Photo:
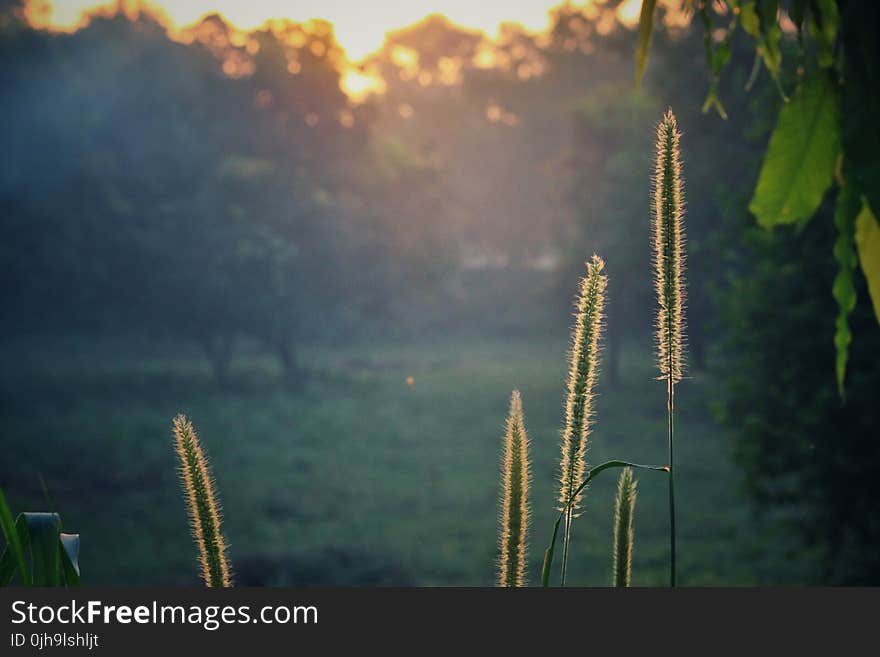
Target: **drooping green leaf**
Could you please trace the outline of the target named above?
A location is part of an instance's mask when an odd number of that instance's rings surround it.
[[[855,233],[856,221],[861,205],[860,196],[851,185],[844,185],[838,195],[834,220],[838,233],[833,251],[835,259],[838,264],[838,272],[835,278],[832,291],[838,307],[834,340],[836,352],[836,373],[839,392],[841,399],[845,398],[844,382],[849,348],[852,338],[847,319],[856,305],[856,290],[854,280],[854,273],[858,263],[855,244]]]
[[[61,517],[56,513],[19,513],[13,523],[11,512],[0,489],[0,521],[7,546],[0,557],[0,586],[9,585],[13,580],[17,568],[20,574],[21,584],[25,586],[76,586],[80,584],[79,559],[80,538],[78,534],[61,533]]]
[[[62,573],[67,586],[79,586],[81,583],[79,562],[80,540],[80,534],[60,533],[60,540]]]
[[[840,151],[839,102],[837,85],[828,75],[822,75],[805,82],[799,87],[793,99],[782,108],[763,163],[754,195],[748,208],[764,227],[792,223],[810,218],[817,209],[833,179],[835,164]]]
[[[639,87],[645,70],[653,27],[653,16],[656,4],[656,0],[643,0],[640,15],[638,35],[638,42],[636,56],[636,88]]]
[[[868,288],[878,322],[880,324],[880,227],[868,203],[864,201],[861,211],[856,220],[856,243],[858,248],[859,262],[868,284]]]
[[[33,584],[37,586],[61,586],[60,550],[59,548],[61,528],[61,522],[58,514],[41,512],[33,513],[21,513],[27,526],[31,553],[33,573]]]
[[[6,543],[6,547],[0,559],[0,586],[8,584],[17,566],[24,586],[30,586],[30,575],[25,563],[24,548],[16,526],[2,490],[0,490],[0,523]]]

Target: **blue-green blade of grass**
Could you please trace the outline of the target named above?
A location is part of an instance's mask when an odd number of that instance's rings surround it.
[[[18,514],[14,526],[22,552],[25,557],[25,569],[26,579],[21,583],[26,586],[33,586],[33,576],[32,571],[29,567],[27,555],[29,555],[30,541],[27,524],[22,514]],[[11,584],[18,566],[16,559],[11,551],[6,550],[0,562],[0,586],[6,586]],[[28,584],[23,584],[25,580]]]
[[[60,553],[62,570],[65,582],[67,586],[77,586],[81,585],[79,560],[80,544],[80,534],[60,533]]]
[[[544,561],[542,569],[541,582],[541,587],[548,587],[549,583],[549,577],[555,550],[555,544],[557,540],[559,529],[564,513],[560,513],[556,521],[550,544],[545,551]]]
[[[17,527],[2,491],[0,489],[0,522],[6,543],[6,547],[0,561],[0,586],[6,585],[10,582],[16,567],[19,571],[23,586],[30,586],[31,578],[25,562],[24,551]]]
[[[20,514],[27,526],[29,538],[33,570],[33,585],[38,586],[61,586],[60,550],[59,546],[61,530],[61,522],[58,514],[41,512]]]

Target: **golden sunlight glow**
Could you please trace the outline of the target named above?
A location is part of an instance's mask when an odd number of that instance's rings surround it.
[[[354,102],[360,102],[371,94],[375,93],[379,94],[384,93],[386,85],[379,73],[353,68],[343,73],[340,85],[343,90]]]
[[[176,25],[181,27],[197,22],[206,14],[219,13],[240,28],[246,30],[262,27],[269,19],[286,18],[296,21],[305,21],[312,18],[322,18],[333,24],[337,38],[351,60],[359,61],[382,46],[386,32],[414,23],[433,13],[442,13],[453,22],[465,27],[482,30],[491,36],[496,34],[501,23],[516,22],[533,31],[544,31],[550,24],[550,8],[560,4],[560,0],[525,0],[518,2],[507,0],[374,0],[368,3],[351,0],[299,0],[295,2],[284,2],[280,0],[149,0],[140,4],[156,8]],[[70,29],[80,24],[84,13],[98,7],[117,7],[119,0],[29,0],[35,9],[30,12],[32,22],[41,26],[51,26],[57,29]],[[135,7],[138,3],[130,0],[121,0],[124,6]]]
[[[496,67],[498,58],[495,49],[488,46],[488,44],[483,44],[475,55],[473,63],[479,68],[484,69],[490,69]]]
[[[619,7],[617,11],[617,17],[620,22],[629,27],[633,27],[638,24],[641,10],[642,0],[625,0]]]
[[[221,59],[223,71],[230,77],[244,77],[253,73],[253,64],[248,55],[259,49],[258,41],[250,38],[247,31],[268,27],[296,49],[306,46],[313,57],[333,59],[341,72],[340,88],[356,103],[386,90],[386,81],[368,62],[368,56],[381,50],[387,34],[423,20],[427,16],[439,13],[461,29],[481,31],[491,38],[504,40],[514,26],[546,37],[555,13],[565,7],[579,8],[589,20],[594,20],[597,33],[608,34],[618,22],[632,29],[638,24],[642,0],[625,0],[617,6],[607,0],[523,0],[518,2],[507,0],[374,0],[370,3],[347,0],[298,0],[295,4],[278,0],[27,0],[26,17],[35,27],[69,31],[85,25],[90,15],[122,11],[134,19],[142,6],[161,19],[174,38],[190,41],[195,38],[207,45]],[[546,70],[540,57],[530,56],[520,44],[507,51],[484,39],[469,63],[458,56],[443,57],[429,70],[422,68],[417,49],[394,43],[389,54],[401,80],[412,80],[422,86],[459,84],[464,66],[511,69],[523,81],[540,75]],[[578,18],[569,25],[576,35],[565,40],[563,47],[572,51],[579,48],[586,53],[592,52],[593,44],[577,35],[580,30],[588,31],[588,26]],[[680,9],[667,11],[665,21],[668,27],[684,26],[689,18]],[[201,23],[203,17],[217,13],[234,28],[229,35],[214,23]],[[295,52],[288,55],[288,71],[295,76],[303,69]],[[504,113],[491,121],[514,126],[516,116]],[[679,0],[657,0],[670,10]],[[228,49],[229,43],[245,47],[246,53]],[[334,45],[334,40],[325,38],[332,30],[342,52]],[[282,23],[285,19],[304,26]]]
[[[391,61],[400,68],[405,69],[418,69],[419,56],[417,50],[400,45],[395,45],[391,52]]]

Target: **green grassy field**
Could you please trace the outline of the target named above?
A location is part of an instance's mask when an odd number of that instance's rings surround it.
[[[170,426],[178,411],[190,415],[210,455],[225,511],[225,531],[238,584],[262,585],[492,585],[494,576],[500,439],[510,389],[521,388],[533,457],[533,510],[529,578],[535,584],[553,523],[566,346],[561,339],[455,340],[303,351],[302,360],[312,375],[300,391],[278,385],[279,373],[271,359],[253,353],[235,360],[230,387],[218,389],[199,354],[162,347],[85,349],[75,342],[45,347],[5,345],[2,390],[3,459],[0,480],[15,511],[46,507],[38,478],[43,476],[67,529],[82,532],[82,570],[86,583],[98,585],[184,585],[196,582],[195,554],[179,489]],[[699,372],[677,389],[677,494],[681,583],[690,585],[798,583],[804,579],[804,559],[793,559],[780,538],[752,521],[729,455],[729,438],[710,419],[713,382]],[[597,422],[588,460],[593,463],[616,457],[646,463],[665,463],[664,385],[654,379],[648,344],[623,353],[620,383],[612,389],[600,385]],[[607,585],[610,577],[612,507],[617,471],[607,471],[588,490],[584,513],[574,526],[569,580],[573,585]],[[668,546],[665,475],[641,471],[635,523],[634,586],[666,583]]]

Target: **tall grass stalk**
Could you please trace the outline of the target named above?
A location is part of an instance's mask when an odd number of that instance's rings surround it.
[[[598,370],[600,335],[602,328],[605,291],[608,279],[602,272],[605,263],[599,256],[593,255],[587,266],[587,275],[582,279],[576,309],[565,410],[565,424],[562,435],[560,473],[559,508],[564,514],[564,525],[561,586],[565,586],[572,523],[577,516],[577,512],[582,496],[588,441],[592,426],[593,410],[593,393]]]
[[[612,586],[617,587],[629,587],[631,583],[632,558],[634,534],[633,525],[634,511],[637,494],[637,482],[633,477],[633,471],[631,467],[625,467],[621,472],[618,482],[617,496],[615,502],[613,540]]]
[[[530,513],[529,506],[530,467],[529,458],[529,442],[525,428],[521,397],[518,390],[514,390],[511,396],[507,421],[503,439],[501,508],[500,527],[500,554],[498,570],[498,585],[502,587],[522,587],[526,585],[527,539]]]
[[[226,544],[221,533],[221,516],[214,483],[209,466],[191,422],[184,415],[177,415],[173,421],[173,430],[176,450],[181,462],[180,473],[185,495],[191,527],[199,552],[199,563],[205,584],[209,587],[231,587],[230,571],[226,555]]]
[[[670,586],[676,586],[676,544],[674,478],[674,401],[675,385],[681,380],[684,333],[684,315],[685,293],[684,268],[685,263],[683,218],[684,206],[679,147],[680,134],[673,111],[667,110],[657,129],[656,158],[653,185],[652,222],[655,281],[658,304],[656,331],[658,366],[667,386],[667,434],[668,440],[670,539]]]

